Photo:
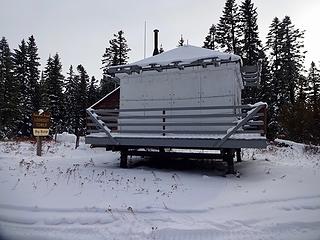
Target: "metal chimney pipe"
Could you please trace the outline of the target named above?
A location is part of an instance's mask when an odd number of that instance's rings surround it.
[[[159,55],[158,42],[158,35],[159,31],[160,30],[156,29],[154,31],[154,47],[153,56],[157,55],[158,53]]]

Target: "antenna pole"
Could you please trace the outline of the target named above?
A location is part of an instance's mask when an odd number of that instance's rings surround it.
[[[144,25],[144,58],[146,58],[146,46],[147,37],[146,33],[147,23],[145,20]]]

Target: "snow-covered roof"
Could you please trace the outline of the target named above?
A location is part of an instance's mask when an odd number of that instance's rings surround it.
[[[184,64],[187,64],[200,59],[207,58],[218,58],[222,60],[229,60],[233,61],[240,60],[240,56],[232,54],[224,53],[217,51],[203,48],[189,45],[178,47],[168,51],[162,53],[136,62],[129,64],[130,65],[137,65],[143,67],[152,64],[166,65],[175,62],[179,61]]]

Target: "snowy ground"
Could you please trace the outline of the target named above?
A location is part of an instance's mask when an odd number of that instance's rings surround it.
[[[242,173],[241,177],[222,177],[220,171],[213,170],[210,163],[192,170],[184,164],[175,163],[173,168],[166,168],[164,164],[157,167],[144,164],[135,159],[136,166],[127,170],[119,168],[118,154],[107,152],[102,149],[92,149],[83,144],[75,151],[72,136],[60,135],[57,143],[46,143],[43,148],[45,156],[39,157],[35,156],[35,146],[30,143],[0,143],[0,239],[30,240],[61,239],[142,239],[261,239],[320,239],[320,151],[315,149],[306,151],[303,145],[286,142],[288,146],[269,146],[267,150],[248,150],[243,154],[244,161],[235,167]]]

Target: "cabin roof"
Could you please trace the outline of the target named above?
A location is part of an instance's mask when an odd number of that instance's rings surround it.
[[[173,62],[178,62],[182,63],[187,64],[200,59],[207,58],[218,58],[222,60],[229,60],[233,61],[240,60],[240,56],[232,54],[219,52],[214,50],[188,45],[183,46],[179,47],[173,49],[151,57],[129,64],[130,65],[137,65],[142,67],[147,66],[151,64],[156,64],[165,65],[169,64]]]

